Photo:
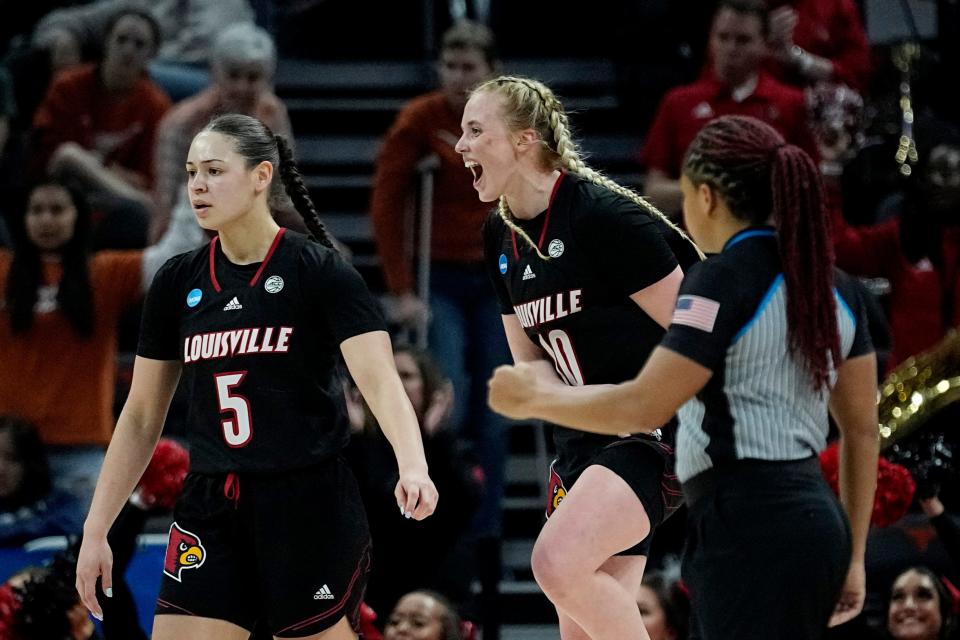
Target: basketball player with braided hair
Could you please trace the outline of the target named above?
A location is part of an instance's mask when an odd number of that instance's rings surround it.
[[[679,410],[676,468],[690,512],[683,572],[694,602],[695,636],[706,639],[821,638],[827,625],[847,621],[861,611],[865,594],[864,553],[875,488],[878,450],[875,356],[868,333],[864,305],[850,277],[834,269],[828,221],[818,169],[808,155],[758,119],[727,115],[706,125],[688,149],[681,180],[685,226],[710,258],[687,271],[667,333],[636,378],[622,385],[584,386],[561,393],[543,382],[528,364],[500,368],[490,383],[490,403],[495,409],[515,418],[538,417],[576,428],[603,433],[651,431]],[[826,483],[816,460],[828,434],[828,409],[841,431],[840,507]]]
[[[388,336],[376,304],[359,275],[334,251],[303,183],[286,141],[253,117],[231,114],[215,118],[194,138],[186,163],[188,193],[199,225],[218,233],[206,247],[172,258],[157,274],[147,297],[132,385],[108,452],[85,526],[77,573],[77,586],[85,605],[98,617],[97,580],[110,598],[112,554],[105,536],[151,456],[180,375],[190,400],[186,426],[191,456],[190,472],[174,512],[152,638],[246,640],[256,624],[278,637],[340,640],[354,637],[369,565],[370,538],[356,482],[339,453],[350,440],[337,368],[340,354],[393,447],[400,472],[395,494],[402,514],[419,520],[432,514],[438,496],[428,473],[416,418],[397,373]],[[270,201],[286,191],[313,237],[278,227],[271,215]]]
[[[684,266],[700,259],[695,246],[638,196],[585,165],[573,139],[563,106],[548,87],[530,78],[501,77],[476,87],[466,106],[457,149],[474,175],[474,185],[482,202],[500,201],[485,225],[485,261],[499,299],[507,340],[515,361],[530,363],[545,382],[562,388],[589,383],[619,383],[634,376],[662,336],[674,306]],[[653,529],[677,508],[680,492],[672,472],[674,422],[668,415],[657,434],[637,436],[596,435],[559,427],[552,430],[558,457],[551,466],[546,524],[533,550],[532,565],[538,583],[557,608],[563,640],[584,638],[625,640],[647,638],[634,597],[641,581]]]

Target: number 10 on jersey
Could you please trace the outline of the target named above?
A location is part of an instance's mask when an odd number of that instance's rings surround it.
[[[570,386],[580,386],[585,384],[581,368],[577,358],[576,353],[569,336],[564,330],[555,329],[548,332],[546,340],[542,334],[537,334],[541,345],[553,361],[556,370],[563,380]]]
[[[222,418],[221,423],[225,441],[231,447],[236,448],[245,446],[250,440],[252,436],[252,420],[249,402],[245,397],[232,391],[242,382],[248,372],[244,371],[218,374],[214,375],[217,389],[217,395],[221,413],[227,413],[229,417]]]

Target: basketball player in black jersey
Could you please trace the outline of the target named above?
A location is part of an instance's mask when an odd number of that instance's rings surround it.
[[[665,331],[683,274],[678,255],[688,264],[698,259],[697,249],[642,199],[587,167],[579,157],[561,104],[544,84],[523,78],[502,77],[478,86],[467,103],[457,149],[476,178],[474,184],[482,201],[500,201],[485,228],[485,258],[500,301],[504,327],[515,362],[529,362],[546,383],[561,387],[626,381],[635,375]],[[548,519],[533,550],[532,565],[538,583],[557,608],[562,639],[629,640],[647,638],[635,600],[654,528],[679,505],[679,488],[673,475],[673,422],[668,418],[655,436],[603,436],[557,427],[553,430],[558,456],[551,467]]]
[[[848,276],[834,270],[822,184],[814,161],[769,126],[751,117],[723,116],[705,126],[688,149],[681,180],[685,225],[710,258],[690,269],[682,285],[670,328],[637,377],[620,385],[588,385],[561,393],[539,382],[538,372],[523,363],[498,369],[490,383],[490,405],[514,419],[536,417],[597,433],[647,432],[679,410],[677,471],[690,512],[682,572],[693,602],[691,636],[700,640],[819,640],[829,624],[840,624],[859,614],[865,597],[864,555],[874,495],[879,444],[876,393],[876,359],[869,337],[864,302]],[[828,487],[816,457],[826,444],[829,408],[841,433],[840,505]]]
[[[95,595],[97,577],[110,598],[111,554],[105,535],[150,458],[180,376],[189,395],[188,430],[192,465],[171,529],[152,637],[159,640],[185,639],[246,640],[256,622],[265,625],[276,638],[353,639],[369,563],[369,533],[355,480],[339,455],[349,436],[336,369],[340,353],[394,449],[400,473],[395,493],[403,515],[421,520],[433,511],[438,497],[428,474],[416,418],[396,371],[390,342],[373,299],[358,274],[338,255],[318,218],[284,139],[273,135],[260,121],[246,116],[228,115],[215,119],[194,138],[186,164],[190,199],[200,226],[219,232],[206,248],[172,258],[157,275],[148,294],[131,391],[117,425],[86,523],[78,564],[77,587],[86,606],[97,616],[103,616]],[[277,226],[270,214],[269,199],[287,192],[317,241]]]

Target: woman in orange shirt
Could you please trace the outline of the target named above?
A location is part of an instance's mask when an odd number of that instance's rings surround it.
[[[90,211],[81,195],[60,182],[46,180],[30,189],[23,216],[14,222],[15,250],[0,252],[0,413],[20,415],[36,425],[48,450],[55,484],[88,501],[112,430],[118,323],[121,313],[136,303],[165,259],[202,243],[203,235],[188,208],[177,214],[168,234],[157,244],[142,251],[108,251],[89,254]]]
[[[103,57],[96,63],[77,66],[56,76],[34,115],[32,173],[38,178],[46,173],[79,182],[96,210],[108,218],[96,225],[94,237],[98,247],[121,248],[140,248],[145,246],[146,231],[154,208],[150,195],[153,185],[153,156],[158,123],[171,106],[170,98],[149,77],[146,68],[163,40],[159,28],[151,13],[126,7],[115,14],[105,28]]]

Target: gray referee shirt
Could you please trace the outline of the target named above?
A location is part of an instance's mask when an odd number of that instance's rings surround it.
[[[786,296],[775,231],[767,226],[743,230],[729,240],[722,252],[691,268],[681,287],[673,320],[661,345],[687,357],[712,370],[713,374],[707,385],[679,411],[680,426],[677,437],[677,475],[683,482],[707,469],[740,459],[797,460],[813,456],[824,448],[828,429],[828,394],[815,392],[803,367],[788,352]],[[834,280],[842,357],[849,358],[872,352],[863,304],[852,278],[838,271]]]

